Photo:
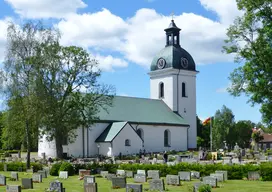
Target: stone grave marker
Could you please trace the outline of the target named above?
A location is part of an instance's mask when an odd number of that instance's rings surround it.
[[[4,172],[7,172],[8,171],[7,164],[4,164]]]
[[[40,174],[33,174],[32,177],[33,183],[42,183],[42,175]]]
[[[146,171],[144,170],[137,170],[137,174],[141,174],[146,175]]]
[[[18,172],[22,172],[23,170],[22,166],[21,168],[20,166],[18,169]]]
[[[6,184],[6,177],[4,175],[0,175],[0,186],[5,186]]]
[[[68,172],[66,171],[60,171],[59,174],[59,178],[64,179],[68,179]]]
[[[125,170],[117,170],[116,173],[117,176],[123,176],[124,177],[126,175]]]
[[[11,172],[11,178],[16,180],[17,182],[19,180],[18,175],[18,173],[16,172]]]
[[[166,175],[166,184],[169,185],[180,185],[180,179],[178,175]]]
[[[137,183],[145,183],[146,181],[146,176],[142,174],[135,174],[134,177],[134,182]]]
[[[192,191],[197,192],[198,192],[199,187],[203,184],[201,183],[194,183],[194,187],[193,185],[194,190]]]
[[[87,184],[95,183],[95,177],[90,175],[86,175],[85,177],[84,175],[84,185]]]
[[[248,172],[248,179],[251,180],[259,180],[260,179],[260,175],[259,172],[255,171],[250,171],[252,172]]]
[[[217,173],[223,173],[224,175],[224,181],[228,180],[228,172],[226,171],[217,170],[217,171],[214,172]]]
[[[37,171],[37,173],[42,175],[43,178],[47,178],[47,174],[45,170],[41,170]]]
[[[100,171],[100,175],[104,178],[106,178],[109,173],[107,172],[109,171]]]
[[[243,149],[241,150],[241,154],[243,157],[247,154],[246,153],[245,149]]]
[[[79,176],[81,176],[81,171],[86,171],[86,169],[79,169]]]
[[[191,171],[191,178],[198,179],[200,178],[200,172],[195,171]]]
[[[217,187],[217,178],[209,176],[205,176],[207,177],[203,177],[203,183],[206,184],[210,185],[212,187]]]
[[[160,179],[159,170],[149,170],[147,171],[148,177],[148,178],[155,179]]]
[[[126,187],[126,192],[142,192],[143,191],[143,187],[142,184],[127,184]]]
[[[133,175],[133,171],[125,171],[126,173],[126,177],[131,178],[133,178],[134,174]]]
[[[97,183],[87,183],[89,184],[84,184],[84,192],[97,192]]]
[[[183,171],[179,172],[178,173],[178,174],[180,178],[180,180],[185,181],[191,181],[191,172]]]
[[[34,170],[32,169],[27,169],[26,172],[29,173],[34,173]]]
[[[6,188],[6,192],[21,192],[21,186],[15,185],[7,185]]]
[[[272,156],[270,154],[267,158],[267,159],[270,163],[272,160]]]
[[[218,182],[223,182],[224,180],[224,174],[222,173],[214,173],[209,175],[212,177],[218,178],[217,179]]]
[[[60,192],[64,192],[63,188],[63,184],[62,183],[58,181],[55,181],[50,183],[49,191]]]
[[[90,175],[91,173],[91,171],[89,170],[83,170],[85,171],[82,170],[80,171],[79,172],[79,176],[83,177],[86,176]]]
[[[162,179],[150,179],[149,181],[148,179],[149,186],[149,190],[152,190],[150,191],[155,190],[164,191],[165,189],[164,180]]]
[[[115,174],[108,174],[107,176],[107,180],[112,180],[113,177],[117,177],[116,176]]]
[[[25,189],[33,189],[33,183],[32,178],[22,178],[21,182],[22,180],[22,188]]]
[[[112,183],[112,188],[117,188],[115,187],[122,188],[126,188],[126,178],[124,177],[112,177],[112,181],[111,179]]]

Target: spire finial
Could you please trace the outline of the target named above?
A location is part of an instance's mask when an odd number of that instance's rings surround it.
[[[172,19],[173,21],[174,19],[174,12],[171,13]]]

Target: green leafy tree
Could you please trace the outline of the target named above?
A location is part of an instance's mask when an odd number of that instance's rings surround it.
[[[254,128],[254,123],[248,120],[249,121],[240,121],[236,122],[235,126],[236,132],[238,137],[236,142],[238,143],[239,147],[244,148],[248,148],[250,146],[250,142],[252,131],[253,126]]]
[[[244,12],[242,16],[237,18],[233,24],[228,28],[227,33],[228,38],[224,47],[224,51],[228,54],[232,54],[236,55],[236,62],[242,62],[244,63],[230,74],[231,86],[228,90],[234,96],[239,96],[244,93],[249,97],[249,102],[253,104],[260,104],[263,121],[269,125],[272,125],[272,58],[272,8],[272,0],[236,0],[238,8]]]
[[[200,147],[209,148],[210,146],[210,126],[209,124],[205,125],[203,125],[203,124],[199,118],[197,116],[197,141],[198,147]]]

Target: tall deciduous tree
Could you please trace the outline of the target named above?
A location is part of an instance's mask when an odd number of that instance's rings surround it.
[[[236,121],[235,127],[236,133],[238,137],[236,142],[238,143],[239,147],[243,148],[247,148],[250,147],[250,142],[252,131],[253,126],[254,128],[254,123],[248,120],[246,121],[244,120],[243,122],[242,120],[237,122]]]
[[[253,104],[257,103],[261,105],[261,111],[264,122],[271,125],[272,123],[272,58],[272,0],[236,0],[239,9],[245,13],[240,17],[235,20],[234,24],[229,27],[227,33],[228,38],[226,41],[226,46],[223,47],[227,54],[235,54],[237,63],[243,61],[244,64],[236,69],[231,73],[230,78],[232,84],[228,91],[235,96],[240,96],[243,92],[249,97],[249,101]]]

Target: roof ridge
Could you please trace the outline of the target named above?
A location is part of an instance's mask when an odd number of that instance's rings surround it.
[[[149,98],[145,98],[133,96],[122,96],[116,95],[113,97],[117,97],[130,98],[139,99],[150,100],[163,101],[160,99],[155,99]]]

